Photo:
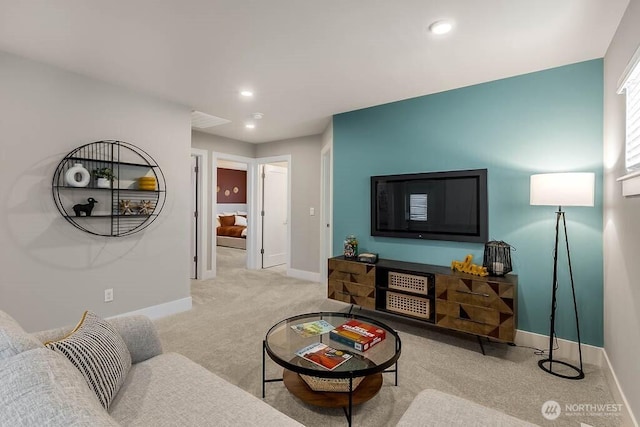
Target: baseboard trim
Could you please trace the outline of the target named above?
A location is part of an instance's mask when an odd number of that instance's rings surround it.
[[[605,349],[603,349],[604,366],[602,368],[605,375],[605,379],[614,396],[614,400],[618,403],[622,403],[624,408],[622,416],[623,416],[623,421],[622,425],[626,425],[638,427],[638,422],[636,420],[624,393],[621,388],[618,380],[609,358]]]
[[[192,298],[190,297],[180,299],[148,307],[114,316],[112,317],[121,317],[135,315],[144,315],[152,319],[157,319],[192,309]]]
[[[319,283],[321,279],[320,273],[311,272],[302,270],[293,269],[289,268],[287,271],[287,276]]]
[[[578,342],[557,338],[557,349],[554,349],[554,359],[563,360],[575,364],[579,364]],[[515,342],[518,345],[533,347],[548,351],[549,343],[549,336],[521,330],[517,330]],[[583,363],[593,364],[603,368],[603,348],[585,344],[581,344],[582,355]]]

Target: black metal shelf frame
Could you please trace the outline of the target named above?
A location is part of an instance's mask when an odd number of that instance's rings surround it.
[[[55,204],[64,219],[77,228],[93,235],[114,237],[127,236],[143,230],[156,220],[166,201],[166,182],[161,169],[153,158],[142,149],[124,141],[104,140],[86,144],[75,149],[65,156],[56,168],[52,182],[52,193]],[[134,170],[141,168],[145,176],[154,176],[157,186],[155,190],[149,190],[134,188],[119,188],[112,183],[110,188],[97,187],[94,176],[86,187],[77,187],[66,185],[65,174],[74,164],[81,162],[88,171],[106,167],[110,168],[118,179],[123,175],[128,175],[133,182],[140,174]],[[88,216],[78,216],[74,211],[73,206],[86,202],[91,196],[88,191],[95,192],[102,196],[110,213],[98,213]],[[144,214],[125,214],[120,212],[120,205],[122,201],[141,203],[148,202],[154,210]],[[85,221],[90,218],[111,219],[106,228],[103,221]]]

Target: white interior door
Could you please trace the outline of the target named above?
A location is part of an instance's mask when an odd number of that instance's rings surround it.
[[[190,250],[191,260],[191,279],[198,279],[197,275],[198,269],[198,210],[198,157],[193,155],[191,157],[191,211],[192,211],[190,232],[191,238]]]
[[[288,167],[279,165],[265,164],[263,168],[263,183],[262,188],[263,192],[262,196],[263,200],[262,253],[262,268],[267,268],[287,263],[287,229],[288,225],[287,210],[288,172]]]

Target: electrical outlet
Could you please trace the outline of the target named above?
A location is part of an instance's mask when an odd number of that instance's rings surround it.
[[[310,216],[314,216],[315,214],[315,209],[314,207],[310,207]]]
[[[104,290],[104,302],[112,302],[113,300],[113,289],[111,288]]]

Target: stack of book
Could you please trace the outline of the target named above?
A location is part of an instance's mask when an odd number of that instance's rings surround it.
[[[360,321],[355,319],[352,319],[330,331],[330,338],[335,341],[348,346],[358,351],[364,351],[368,350],[375,345],[385,339],[386,335],[385,330]]]

